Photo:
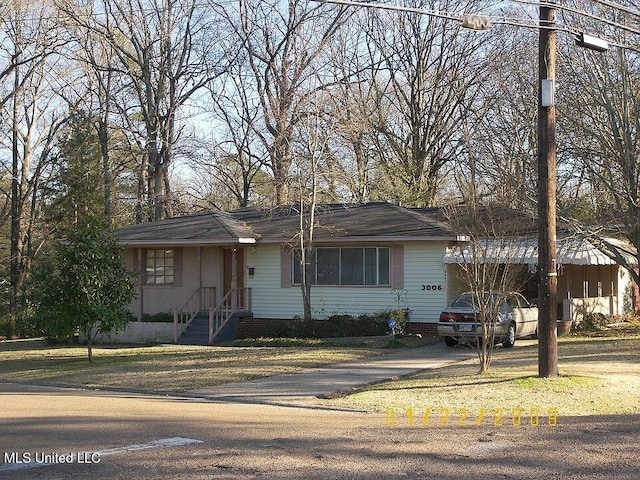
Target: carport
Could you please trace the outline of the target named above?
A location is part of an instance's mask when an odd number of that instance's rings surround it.
[[[558,304],[558,319],[580,322],[585,314],[619,315],[632,310],[631,287],[632,281],[628,272],[591,241],[583,237],[572,236],[561,238],[557,242]],[[529,238],[513,240],[481,240],[481,247],[474,250],[482,252],[483,258],[476,261],[520,265],[518,289],[530,300],[536,301],[538,284],[537,273],[537,261],[538,257],[537,240]],[[459,274],[459,265],[474,262],[470,243],[461,247],[452,247],[445,257],[444,262],[447,274],[448,300],[455,298],[460,292],[469,289],[461,282]],[[629,261],[633,263],[633,256],[629,252]],[[608,239],[612,242],[620,241]]]

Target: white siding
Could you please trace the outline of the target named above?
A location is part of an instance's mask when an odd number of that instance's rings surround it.
[[[401,309],[407,307],[411,309],[411,320],[421,322],[436,322],[445,302],[446,294],[446,282],[442,262],[445,246],[444,242],[417,242],[404,245],[404,287],[407,291],[400,304]],[[255,278],[246,280],[247,286],[252,288],[252,311],[256,318],[291,318],[302,315],[303,310],[300,286],[281,287],[281,247],[277,245],[256,245],[255,250],[247,253],[247,267],[255,267]],[[396,296],[389,287],[337,287],[316,286],[312,288],[312,312],[315,318],[323,318],[334,313],[346,313],[355,315],[365,313],[373,313],[381,310],[397,308]],[[436,290],[422,290],[422,285],[436,285]]]
[[[410,321],[428,323],[437,323],[441,312],[446,305],[447,291],[447,283],[443,261],[446,246],[444,242],[416,242],[405,244],[404,253],[405,266],[404,271],[404,287],[407,291],[407,303],[411,311]]]

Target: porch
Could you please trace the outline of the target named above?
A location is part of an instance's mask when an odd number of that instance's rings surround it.
[[[125,259],[129,267],[138,272],[137,288],[138,296],[130,307],[139,322],[148,314],[167,313],[173,317],[173,343],[209,344],[234,338],[234,331],[230,327],[235,318],[250,316],[252,300],[251,289],[245,287],[245,248],[240,245],[211,246],[201,245],[197,246],[162,246],[162,248],[142,247],[128,250]]]

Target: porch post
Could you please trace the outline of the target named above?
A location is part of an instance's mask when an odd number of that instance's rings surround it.
[[[610,314],[615,315],[620,313],[619,299],[618,294],[616,282],[617,280],[617,269],[615,265],[611,265],[609,270],[610,278],[610,299],[611,297],[610,306]]]
[[[210,309],[209,307],[208,322],[208,345],[212,345],[213,341],[214,329],[214,309],[212,306]]]
[[[143,256],[145,253],[144,249],[138,247],[137,252],[137,261],[138,265],[135,267],[139,273],[139,277],[137,281],[138,287],[138,302],[137,321],[141,322],[144,312],[144,290],[143,288],[145,280],[145,264],[146,260]]]
[[[231,308],[234,313],[237,309],[237,304],[238,295],[237,291],[238,277],[237,267],[238,269],[237,254],[237,249],[232,247],[231,270]]]
[[[198,252],[198,262],[199,268],[198,287],[202,288],[203,265],[203,247],[199,247]]]
[[[201,246],[198,249],[198,283],[199,307],[198,305],[199,310],[203,310],[205,303],[202,290],[202,267],[203,269],[202,260],[202,256],[203,258],[202,252],[203,250]]]

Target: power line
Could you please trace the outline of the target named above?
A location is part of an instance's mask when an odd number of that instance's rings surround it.
[[[369,2],[348,0],[310,0],[315,2],[360,7],[368,7],[377,9],[415,13],[441,18],[449,20],[462,21],[463,14],[429,10],[411,7],[373,3]],[[570,26],[560,26],[556,23],[547,25],[542,22],[539,23],[532,19],[529,24],[527,19],[502,17],[489,15],[482,15],[490,20],[492,24],[525,28],[538,31],[543,30],[550,30],[563,32],[577,37],[582,32],[578,28]],[[556,4],[544,2],[537,2],[529,0],[512,0],[513,2],[532,6],[540,6],[548,8],[554,8],[563,9],[570,11],[579,15],[583,15],[627,31],[631,33],[640,34],[640,30],[602,18],[592,14]],[[623,44],[606,39],[609,45],[634,51],[640,51],[640,47],[632,45]]]
[[[367,7],[384,10],[398,11],[423,14],[429,16],[451,20],[461,21],[463,16],[462,14],[443,11],[436,11],[418,8],[350,0],[311,0],[320,3],[337,4],[346,6]],[[537,2],[529,0],[510,0],[515,3],[548,8],[554,8],[585,16],[633,33],[640,34],[640,30],[609,20],[605,18],[566,6],[545,2]],[[532,28],[534,25],[523,23],[527,20],[517,18],[511,19],[489,15],[481,15],[491,19],[493,23],[528,28]],[[554,27],[556,29],[573,33],[571,30]],[[536,24],[536,28],[544,29],[548,27]]]
[[[319,3],[337,4],[339,5],[361,7],[372,7],[376,9],[383,10],[398,11],[421,14],[438,18],[460,21],[462,20],[462,14],[451,14],[447,12],[437,11],[411,7],[373,3],[360,1],[344,0],[310,0]]]
[[[565,11],[596,20],[626,31],[640,35],[640,30],[628,26],[590,13],[557,3],[539,2],[528,0],[509,0],[515,3],[561,10]]]
[[[592,0],[593,2],[602,4],[611,8],[617,9],[630,14],[640,17],[640,11],[632,9],[632,8],[613,2],[612,2],[605,0]]]

